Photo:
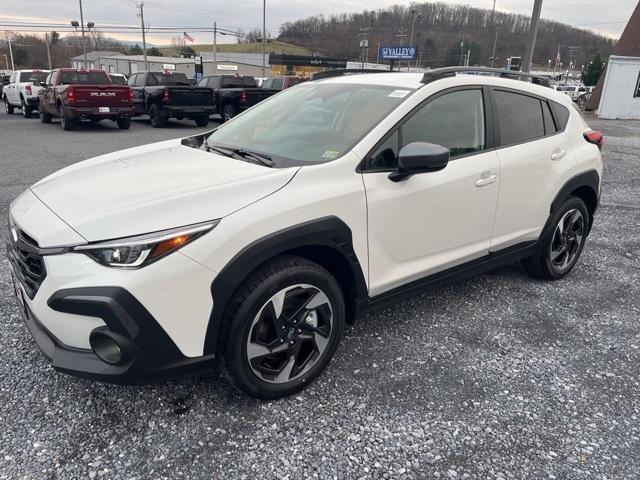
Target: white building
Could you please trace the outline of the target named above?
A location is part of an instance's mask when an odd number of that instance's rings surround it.
[[[607,65],[605,78],[601,97],[597,113],[600,118],[609,119],[640,119],[640,57],[616,56],[610,56]]]

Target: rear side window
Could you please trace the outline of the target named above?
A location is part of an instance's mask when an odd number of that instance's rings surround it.
[[[540,100],[534,97],[500,90],[495,90],[495,99],[497,108],[501,145],[509,145],[523,142],[535,139],[545,135],[543,113]]]
[[[566,128],[570,114],[567,108],[553,101],[549,101],[550,106],[553,114],[557,130],[562,131]]]

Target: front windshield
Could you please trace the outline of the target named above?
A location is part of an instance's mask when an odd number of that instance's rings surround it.
[[[345,154],[374,127],[412,93],[413,89],[399,89],[387,86],[347,83],[323,83],[309,82],[289,89],[260,103],[240,116],[211,133],[207,140],[208,145],[219,145],[247,150],[269,155],[277,166],[300,165],[331,161]]]

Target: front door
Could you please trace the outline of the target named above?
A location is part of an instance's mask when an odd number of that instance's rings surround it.
[[[496,152],[491,148],[492,136],[487,134],[489,129],[485,107],[489,92],[480,88],[466,87],[441,93],[429,99],[383,139],[368,158],[363,177],[367,197],[369,254],[370,296],[376,295],[442,270],[488,254],[498,195],[499,164]],[[443,145],[451,150],[451,161],[442,171],[416,174],[403,181],[395,182],[389,179],[389,174],[397,165],[398,153],[403,146],[418,141]]]

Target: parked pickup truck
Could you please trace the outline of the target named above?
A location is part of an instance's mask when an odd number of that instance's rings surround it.
[[[262,89],[268,89],[281,91],[291,87],[309,80],[309,77],[297,76],[279,76],[277,77],[272,77],[265,80],[262,85]]]
[[[132,91],[128,86],[114,85],[104,70],[84,69],[58,69],[52,71],[48,76],[44,88],[38,93],[40,118],[43,123],[50,123],[53,117],[59,117],[61,125],[64,130],[74,130],[81,120],[89,120],[96,122],[105,119],[115,121],[120,129],[129,129],[133,112],[133,102]]]
[[[236,115],[265,99],[277,93],[279,90],[271,90],[258,87],[256,81],[253,76],[229,75],[214,75],[201,78],[197,85],[202,87],[206,86],[212,88],[214,93],[213,104],[217,113],[221,116],[223,121],[228,121]]]
[[[21,109],[22,113],[25,118],[31,117],[32,112],[38,108],[38,93],[42,87],[41,86],[49,72],[48,70],[18,70],[13,73],[9,79],[9,83],[2,88],[2,95],[4,102],[6,114],[13,114],[16,108]]]
[[[188,118],[194,120],[199,127],[203,127],[208,124],[210,115],[214,113],[213,100],[213,91],[209,88],[191,86],[188,79],[184,73],[172,72],[139,72],[130,76],[128,82],[133,91],[136,115],[148,114],[152,127],[157,128],[163,127],[169,118],[183,119]]]

